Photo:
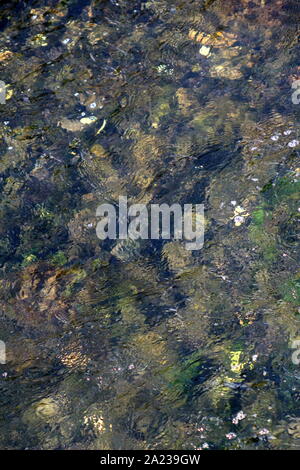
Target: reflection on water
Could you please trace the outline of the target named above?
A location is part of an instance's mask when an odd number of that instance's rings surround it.
[[[299,6],[295,0],[164,1],[46,0],[42,2],[2,2],[0,54],[1,79],[6,85],[6,103],[1,105],[0,177],[1,249],[0,339],[6,343],[7,357],[0,374],[1,405],[0,446],[7,449],[266,449],[300,448],[299,393],[300,368],[292,360],[292,343],[300,336],[300,290],[298,236],[299,202],[299,155],[298,106],[292,102],[293,84],[300,76],[297,59]],[[127,195],[129,203],[205,203],[205,245],[201,251],[189,252],[180,241],[100,242],[95,233],[95,208],[104,201],[117,204],[120,195]]]

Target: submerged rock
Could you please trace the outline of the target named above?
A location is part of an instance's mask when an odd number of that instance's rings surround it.
[[[42,421],[46,422],[50,422],[59,419],[61,409],[58,402],[51,397],[46,397],[35,403],[28,408],[24,413],[22,418],[25,423],[29,425],[33,425],[37,423]]]
[[[118,241],[111,250],[111,254],[121,261],[125,262],[137,258],[141,255],[141,251],[146,242],[145,240],[137,240],[128,239],[124,240]]]

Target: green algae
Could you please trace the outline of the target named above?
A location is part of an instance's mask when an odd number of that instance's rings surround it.
[[[0,447],[109,449],[114,448],[175,449],[216,448],[227,449],[288,448],[298,437],[298,421],[281,417],[296,414],[298,378],[289,345],[299,334],[297,311],[300,301],[297,227],[299,192],[297,164],[297,120],[291,104],[290,82],[297,76],[296,35],[291,16],[278,2],[244,1],[235,6],[219,0],[190,4],[149,1],[133,9],[125,2],[79,2],[75,0],[37,7],[25,6],[22,15],[1,11],[5,22],[0,54],[1,78],[10,84],[7,104],[1,105],[0,156],[1,275],[0,290],[1,330],[10,354],[3,378]],[[190,254],[179,241],[138,242],[98,240],[94,231],[96,206],[103,202],[117,203],[119,195],[127,195],[131,202],[205,203],[207,223],[204,249]],[[209,55],[201,56],[202,38],[211,40]],[[243,224],[234,224],[237,208],[242,208]],[[241,409],[247,415],[235,425],[233,421]],[[8,52],[9,37],[17,45]]]

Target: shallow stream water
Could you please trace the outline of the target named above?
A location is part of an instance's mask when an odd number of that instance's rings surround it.
[[[2,1],[0,16],[0,73],[1,87],[0,122],[0,338],[6,354],[0,365],[0,449],[300,449],[300,338],[299,203],[300,179],[299,143],[300,77],[299,50],[299,3],[295,0],[117,0],[34,0],[30,1]],[[203,249],[189,252],[179,240],[101,241],[96,237],[96,207],[103,202],[118,205],[119,196],[127,196],[129,203],[205,204],[205,239]]]

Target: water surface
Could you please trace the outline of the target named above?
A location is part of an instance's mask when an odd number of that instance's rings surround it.
[[[298,234],[299,206],[299,105],[293,103],[293,82],[300,80],[299,55],[299,3],[293,0],[161,1],[50,0],[20,2],[4,1],[0,15],[0,78],[6,85],[6,103],[0,105],[1,134],[0,149],[1,220],[0,257],[0,339],[6,343],[7,359],[0,369],[1,412],[0,447],[4,449],[300,449],[300,368],[292,361],[293,342],[300,338],[300,291]],[[180,241],[100,242],[95,233],[97,205],[104,202],[116,204],[122,194],[132,203],[205,203],[205,244],[201,251],[188,252]]]

